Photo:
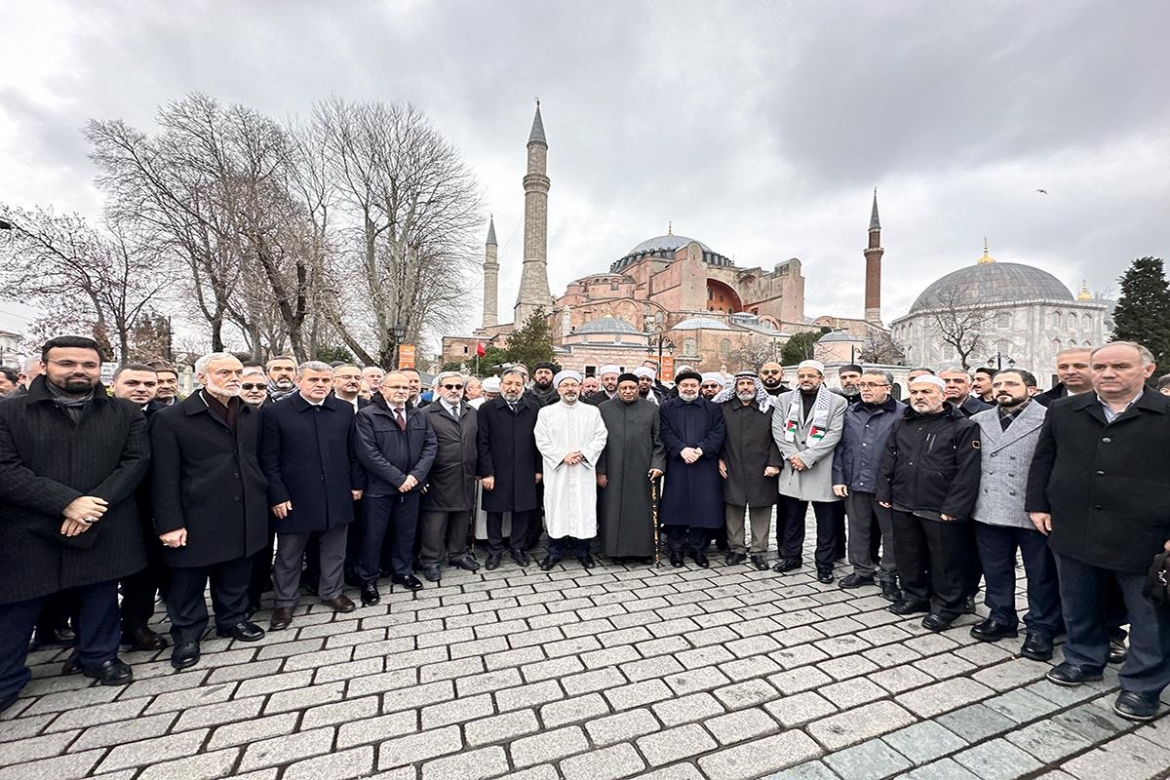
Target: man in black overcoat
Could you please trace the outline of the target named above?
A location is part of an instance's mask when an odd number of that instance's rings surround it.
[[[174,645],[171,663],[177,670],[194,665],[200,659],[199,645],[209,620],[204,593],[210,580],[217,635],[245,641],[258,641],[265,632],[247,619],[252,557],[266,546],[268,517],[266,482],[257,459],[261,412],[239,398],[243,365],[230,353],[210,353],[196,361],[196,379],[203,387],[180,403],[154,414],[150,430],[153,455],[152,486],[155,528],[164,547],[164,559],[172,573],[167,605]]]
[[[1153,605],[1143,597],[1144,578],[1155,556],[1170,545],[1170,399],[1143,385],[1156,368],[1148,349],[1133,342],[1114,342],[1091,352],[1094,392],[1056,401],[1049,408],[1030,469],[1025,506],[1035,527],[1047,536],[1056,560],[1063,616],[1067,632],[1063,662],[1048,672],[1048,680],[1068,687],[1100,679],[1110,651],[1106,608],[1107,589],[1113,581],[1121,588],[1130,623],[1130,651],[1119,673],[1121,691],[1113,706],[1116,713],[1131,720],[1148,721],[1157,715],[1160,694],[1170,683],[1170,607]]]
[[[331,395],[333,372],[328,364],[312,361],[300,364],[294,379],[299,391],[278,403],[265,406],[261,414],[262,432],[259,461],[267,481],[268,504],[272,513],[271,526],[278,537],[273,572],[275,600],[270,630],[283,630],[291,624],[300,586],[302,562],[311,535],[317,535],[316,555],[319,560],[317,593],[323,603],[339,613],[353,612],[355,604],[343,594],[343,571],[348,529],[354,518],[354,502],[361,497],[365,475],[352,456],[353,405]]]
[[[511,528],[509,539],[512,559],[520,566],[527,566],[530,562],[524,547],[530,521],[534,518],[539,522],[537,486],[542,478],[542,458],[537,448],[534,433],[539,407],[524,395],[524,376],[519,370],[509,369],[501,376],[501,396],[484,403],[477,412],[478,473],[482,480],[482,506],[487,514],[488,554],[485,567],[491,571],[499,566],[504,551],[503,536],[503,513],[511,512]]]
[[[29,638],[45,600],[53,594],[71,590],[78,634],[78,654],[66,664],[66,672],[79,671],[105,685],[122,685],[132,680],[131,668],[117,658],[120,630],[116,581],[145,567],[146,560],[134,492],[150,465],[143,413],[131,402],[109,398],[99,380],[101,360],[96,342],[83,337],[59,337],[48,341],[41,352],[48,372],[32,382],[28,393],[0,404],[0,576],[0,712],[12,704],[31,675],[25,664]]]

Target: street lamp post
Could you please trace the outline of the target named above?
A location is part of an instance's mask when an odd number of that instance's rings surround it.
[[[990,368],[994,364],[997,371],[1002,370],[1006,361],[1008,368],[1014,368],[1016,361],[1009,356],[1004,355],[1001,351],[997,349],[996,353],[986,361],[986,365]]]

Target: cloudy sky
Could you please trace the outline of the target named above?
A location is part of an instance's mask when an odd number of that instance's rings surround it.
[[[977,260],[985,234],[997,259],[1041,266],[1075,289],[1085,278],[1093,291],[1116,291],[1116,279],[1134,256],[1170,256],[1170,89],[1164,54],[1170,2],[1132,2],[793,2],[465,0],[324,3],[314,2],[56,3],[6,3],[0,62],[0,201],[96,213],[101,206],[80,128],[89,118],[120,118],[149,129],[157,106],[196,89],[282,117],[308,114],[313,102],[329,96],[414,103],[428,113],[476,171],[499,235],[501,320],[509,320],[521,264],[524,154],[536,96],[540,96],[549,145],[549,277],[555,295],[573,278],[603,270],[640,241],[674,228],[751,268],[799,256],[807,281],[806,314],[862,315],[863,257],[872,191],[877,186],[883,227],[885,320],[900,316],[931,279]],[[0,300],[0,327],[20,330],[28,311]]]

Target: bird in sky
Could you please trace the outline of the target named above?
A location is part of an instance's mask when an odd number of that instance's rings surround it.
[[[1047,195],[1048,194],[1047,190],[1043,189],[1037,189],[1036,191],[1039,193]]]

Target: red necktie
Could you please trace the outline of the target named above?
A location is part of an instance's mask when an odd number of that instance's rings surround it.
[[[406,422],[402,412],[402,408],[396,408],[394,411],[396,420],[401,430],[405,432],[406,426]]]

